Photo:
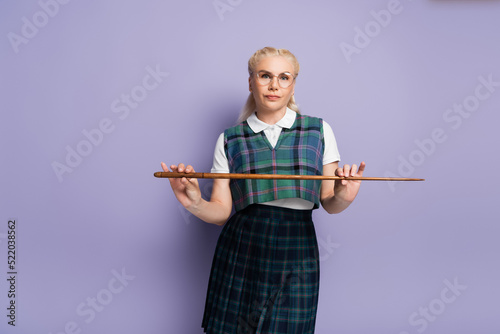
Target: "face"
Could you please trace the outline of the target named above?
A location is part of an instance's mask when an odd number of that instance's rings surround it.
[[[295,81],[288,88],[281,88],[278,82],[278,77],[272,77],[272,75],[276,75],[287,72],[295,76],[294,69],[291,63],[282,56],[274,56],[264,58],[258,63],[253,74],[249,77],[249,89],[252,93],[256,102],[257,111],[266,112],[285,112],[288,102],[294,93]],[[261,71],[265,71],[271,74],[272,79],[270,83],[265,85],[260,84],[258,81],[255,73],[259,73]]]

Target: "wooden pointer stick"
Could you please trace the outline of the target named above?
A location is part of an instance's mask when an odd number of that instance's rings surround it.
[[[377,181],[425,181],[425,179],[411,178],[381,177],[344,177],[334,176],[312,175],[297,175],[275,174],[256,174],[234,173],[197,173],[163,172],[155,172],[154,176],[158,178],[181,178],[183,177],[201,179],[266,179],[289,180],[343,180],[341,179],[350,180]]]

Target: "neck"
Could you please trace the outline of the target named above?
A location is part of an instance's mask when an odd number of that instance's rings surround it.
[[[282,119],[286,113],[286,107],[283,108],[278,110],[268,110],[258,109],[256,112],[257,118],[263,122],[272,125],[276,123]]]

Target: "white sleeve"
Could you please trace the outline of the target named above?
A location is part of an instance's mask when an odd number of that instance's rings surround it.
[[[340,155],[337,146],[336,140],[333,131],[331,127],[328,123],[323,120],[323,124],[324,142],[325,144],[323,158],[323,165],[325,165],[333,162],[340,161]]]
[[[221,133],[216,143],[214,153],[213,163],[211,171],[213,173],[229,173],[229,166],[227,158],[225,153],[224,146],[224,133]]]

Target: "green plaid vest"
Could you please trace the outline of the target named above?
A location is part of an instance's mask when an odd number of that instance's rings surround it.
[[[274,150],[268,141],[263,131],[255,134],[246,121],[228,129],[224,133],[224,146],[231,173],[276,174],[322,175],[323,169],[323,159],[324,143],[322,123],[322,119],[297,114],[295,122],[290,129],[283,128]],[[305,180],[269,180],[231,179],[230,187],[236,211],[242,210],[250,204],[259,203],[288,198],[301,198],[314,203],[314,209],[319,208],[321,181]]]

